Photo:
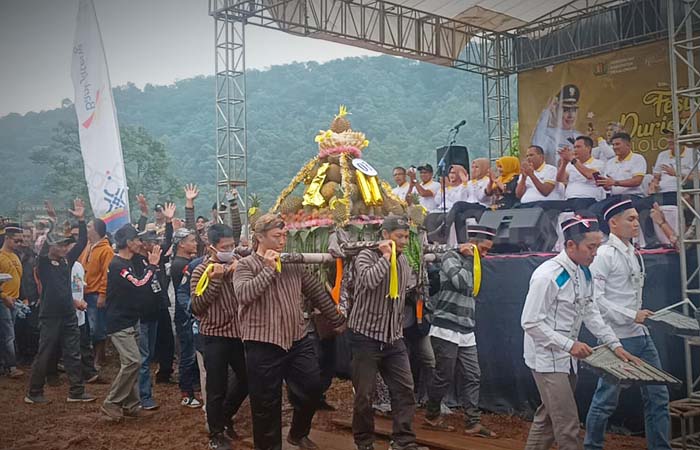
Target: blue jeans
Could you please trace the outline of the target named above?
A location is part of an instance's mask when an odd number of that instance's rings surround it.
[[[198,376],[195,363],[196,359],[193,330],[192,325],[192,316],[189,310],[189,296],[180,293],[176,293],[175,312],[175,326],[177,337],[179,341],[179,348],[180,352],[178,360],[179,366],[179,387],[181,392],[190,396],[194,395],[194,388],[195,380]]]
[[[152,382],[151,378],[150,365],[155,354],[155,347],[157,335],[157,321],[150,321],[148,322],[140,322],[139,347],[141,358],[141,366],[139,372],[139,392],[141,401],[147,400],[152,398]]]
[[[95,293],[90,293],[85,295],[85,300],[88,304],[87,315],[86,317],[88,322],[91,337],[93,344],[107,339],[105,315],[106,308],[97,308],[97,301],[99,294]]]
[[[649,450],[670,450],[669,438],[670,430],[669,395],[667,387],[663,385],[643,385],[641,389],[645,419],[645,431]],[[586,450],[602,449],[608,419],[614,412],[617,406],[621,389],[619,385],[609,383],[600,378],[586,419],[586,431],[584,446]],[[640,336],[631,338],[621,339],[620,342],[627,351],[657,368],[661,369],[661,363],[654,342],[650,336]]]
[[[15,337],[14,325],[17,313],[16,308],[7,308],[4,304],[0,303],[0,360],[2,363],[1,367],[8,369],[16,367],[16,360]]]

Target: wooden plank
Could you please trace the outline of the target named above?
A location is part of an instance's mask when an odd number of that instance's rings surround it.
[[[503,438],[492,439],[464,436],[460,431],[452,432],[438,431],[424,428],[419,424],[414,423],[414,430],[416,434],[417,443],[424,445],[436,450],[461,450],[468,449],[491,450],[521,450],[524,444],[515,440]],[[390,437],[392,430],[392,421],[386,418],[375,416],[375,433],[382,436]],[[331,423],[342,427],[351,428],[352,424],[350,419],[346,419],[334,418]]]
[[[335,433],[323,431],[311,428],[310,439],[318,445],[320,449],[327,450],[354,450],[355,448],[354,442],[351,434],[338,432]],[[286,439],[289,431],[289,427],[285,427],[282,432],[283,440],[282,450],[298,450],[299,448],[288,443]],[[249,448],[253,448],[253,438],[249,437],[241,441]]]

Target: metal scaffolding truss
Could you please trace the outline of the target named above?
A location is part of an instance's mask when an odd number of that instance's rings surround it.
[[[215,21],[215,72],[216,90],[215,94],[216,114],[216,191],[217,205],[220,205],[231,188],[236,188],[239,194],[238,199],[239,205],[245,212],[245,204],[247,200],[247,159],[246,114],[245,55],[245,22],[229,20],[225,17],[214,16]],[[247,234],[247,214],[244,214],[243,223]],[[222,220],[226,213],[222,211],[218,218]]]
[[[697,173],[700,160],[700,134],[698,130],[698,121],[700,106],[700,34],[695,34],[700,28],[700,0],[673,0],[667,4],[669,52],[671,75],[671,95],[673,115],[673,123],[676,148],[680,149],[685,146],[687,151],[692,151],[694,166],[691,173]],[[700,180],[697,176],[677,177],[678,197],[678,227],[679,233],[681,284],[683,299],[697,299],[700,290],[697,286],[700,279],[698,264],[692,273],[688,273],[688,255],[693,253],[700,262],[700,226],[692,227],[689,234],[684,218],[687,212],[695,218],[694,223],[700,222]],[[700,378],[694,379],[690,345],[693,342],[685,338],[686,374],[687,391],[688,397],[699,386]],[[676,151],[676,173],[681,174],[681,151]],[[688,314],[688,306],[684,305],[684,313]]]
[[[507,68],[513,72],[518,72],[583,57],[666,38],[667,34],[666,7],[667,0],[603,1],[590,0],[585,7],[564,7],[538,19],[530,24],[511,30],[514,39],[512,60],[514,66]]]

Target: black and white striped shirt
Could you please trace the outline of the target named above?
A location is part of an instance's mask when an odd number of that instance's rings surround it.
[[[390,262],[377,251],[365,249],[358,254],[355,261],[355,278],[354,297],[349,316],[348,327],[355,332],[384,343],[390,343],[403,338],[403,315],[406,290],[410,275],[410,267],[404,253],[397,256],[397,264],[399,279],[399,297],[396,301],[388,298],[390,279]]]

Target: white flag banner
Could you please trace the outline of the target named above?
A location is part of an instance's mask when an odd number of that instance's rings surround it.
[[[78,120],[80,144],[91,205],[95,216],[105,221],[109,232],[114,232],[129,221],[129,210],[127,186],[118,123],[102,40],[92,0],[80,0],[72,57],[72,77],[75,93],[74,103]]]

